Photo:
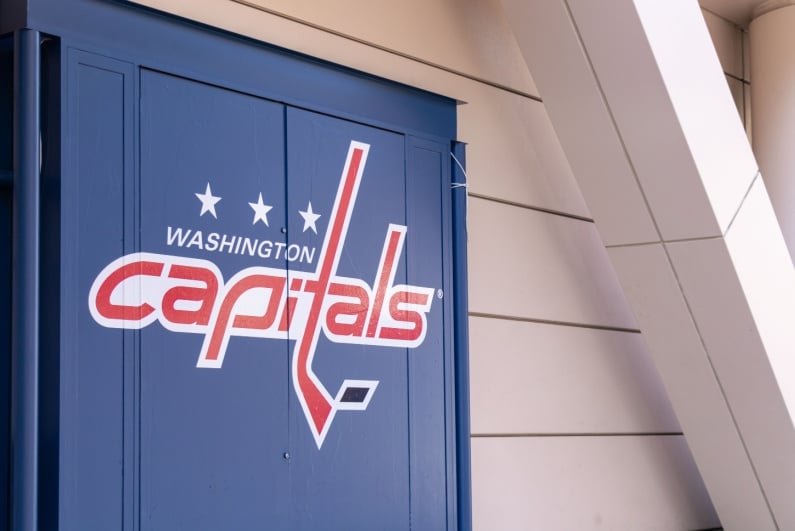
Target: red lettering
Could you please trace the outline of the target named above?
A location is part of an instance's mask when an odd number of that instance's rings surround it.
[[[382,327],[379,333],[379,338],[397,340],[414,341],[420,338],[423,333],[423,316],[418,312],[401,308],[401,306],[413,305],[424,307],[428,301],[428,295],[421,293],[415,293],[404,291],[397,291],[391,296],[389,304],[389,314],[392,319],[398,322],[408,323],[414,325],[410,328]]]
[[[357,300],[357,302],[349,302],[343,301],[334,303],[329,306],[326,316],[326,330],[336,336],[347,336],[362,337],[369,307],[369,297],[367,291],[360,286],[332,283],[329,288],[329,296],[341,296]],[[354,317],[350,319],[339,320],[340,316]]]
[[[164,267],[163,263],[147,261],[138,261],[121,267],[112,272],[102,283],[97,291],[96,298],[96,308],[99,314],[106,319],[130,321],[139,321],[154,312],[155,308],[145,302],[137,306],[121,305],[113,304],[110,300],[113,291],[123,282],[127,279],[136,276],[160,276]]]
[[[218,280],[212,270],[201,267],[174,265],[170,268],[168,277],[177,279],[196,280],[203,282],[206,287],[177,286],[170,289],[163,295],[161,311],[166,320],[176,324],[189,324],[208,325],[218,290]],[[187,301],[202,302],[198,310],[180,310],[176,308],[177,301]]]
[[[290,325],[292,321],[292,317],[295,313],[295,309],[298,299],[295,297],[288,297],[287,302],[283,311],[279,325],[277,330],[284,332],[288,331]]]
[[[298,299],[295,297],[290,297],[288,296],[286,304],[282,313],[278,329],[280,331],[287,331],[292,321],[292,316],[294,315],[295,309]],[[299,278],[293,278],[290,284],[290,291],[296,292],[301,290],[303,280]]]
[[[367,331],[367,337],[375,337],[378,324],[387,290],[394,277],[396,263],[399,257],[399,247],[401,243],[403,233],[398,230],[390,229],[384,247],[379,266],[379,272],[376,284],[372,310],[369,321]]]
[[[252,289],[261,288],[269,288],[271,292],[265,312],[260,316],[244,315],[235,315],[232,327],[262,330],[266,330],[271,327],[275,320],[286,281],[285,277],[277,277],[269,275],[255,274],[241,278],[228,290],[222,302],[213,327],[207,350],[204,356],[205,359],[214,361],[218,359],[221,352],[225,350],[225,344],[228,337],[229,324],[235,304],[243,294]]]

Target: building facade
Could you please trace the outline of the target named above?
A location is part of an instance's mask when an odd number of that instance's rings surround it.
[[[787,206],[786,147],[771,145],[788,134],[770,122],[786,106],[780,88],[755,90],[757,78],[779,80],[783,62],[764,63],[781,44],[761,41],[775,31],[762,26],[766,18],[780,20],[787,8],[775,4],[753,13],[754,3],[625,0],[604,3],[569,0],[495,0],[376,2],[290,2],[275,0],[138,1],[74,0],[67,2],[3,2],[2,34],[25,28],[78,44],[60,47],[51,59],[62,64],[75,54],[125,55],[101,29],[102,17],[165,20],[221,42],[244,42],[252,56],[274,47],[455,101],[452,157],[442,163],[452,180],[451,194],[466,191],[466,219],[454,220],[452,203],[444,216],[466,232],[468,286],[459,288],[468,304],[468,390],[446,415],[469,411],[466,419],[451,420],[446,437],[452,441],[456,427],[467,432],[443,464],[459,476],[442,478],[448,490],[446,523],[453,528],[488,529],[656,529],[795,529],[795,514],[788,501],[795,482],[795,432],[792,421],[795,337],[787,320],[795,311],[795,274],[787,249]],[[195,64],[174,64],[177,51],[144,68],[201,77],[201,54],[214,53],[207,43],[197,46]],[[348,117],[309,91],[289,94],[287,104],[356,120],[355,104]],[[33,529],[24,511],[42,511],[15,502],[17,483],[9,482],[9,529]],[[10,210],[14,178],[10,152],[3,163],[6,211]],[[407,136],[420,129],[429,115],[402,117]],[[391,121],[389,96],[385,94],[371,120]],[[196,43],[175,34],[171,45],[187,56]],[[154,59],[160,53],[141,36],[141,47]],[[768,159],[777,184],[762,181]],[[223,86],[232,76],[224,70],[211,81]],[[46,468],[47,452],[29,458]],[[62,28],[71,8],[82,14]],[[403,112],[401,96],[396,95],[394,115]],[[10,449],[10,470],[21,454]],[[2,95],[9,119],[11,93]],[[123,524],[147,529],[145,519]],[[67,123],[50,124],[68,135]],[[69,504],[48,506],[57,513]]]

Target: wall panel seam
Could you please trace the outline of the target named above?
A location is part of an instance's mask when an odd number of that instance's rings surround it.
[[[725,234],[721,235],[709,236],[686,238],[683,238],[666,240],[645,242],[641,242],[625,244],[620,244],[606,245],[606,249],[616,249],[634,247],[638,247],[655,245],[666,244],[672,244],[693,242],[717,240],[724,239]]]
[[[588,51],[576,20],[569,4],[568,0],[562,0],[568,18],[571,24],[581,51],[587,64],[587,68],[592,77],[597,89],[599,97],[609,118],[610,124],[617,137],[622,152],[631,170],[636,185],[654,227],[655,232],[659,240],[664,240],[657,220],[652,209],[645,190],[640,181],[637,170],[628,149],[620,130],[617,120],[609,103],[595,66]]]
[[[746,202],[754,186],[761,175],[761,173],[758,169],[755,175],[747,189],[736,210],[725,230],[723,236],[723,238],[727,237],[736,219]]]
[[[705,357],[728,413],[735,431],[764,501],[769,514],[776,528],[780,529],[776,516],[772,508],[765,486],[761,480],[755,463],[748,448],[745,437],[740,428],[733,407],[729,400],[722,381],[715,366],[686,292],[669,251],[667,242],[663,242],[662,248],[670,270],[675,280],[692,325],[696,332]]]
[[[515,207],[572,219],[585,222],[594,223],[592,218],[587,217],[547,208],[534,206],[509,200],[486,195],[474,192],[469,192],[468,195],[470,197],[484,200]]]
[[[724,70],[724,72],[723,70],[725,76],[740,82],[745,85],[749,85],[750,87],[750,81],[744,78],[730,73]]]
[[[638,334],[642,331],[639,329],[629,328],[605,325],[601,325],[553,320],[517,316],[494,314],[481,312],[469,311],[469,317],[474,317],[512,321],[561,326],[618,332]]]
[[[470,74],[430,61],[369,41],[323,26],[267,8],[245,0],[228,0],[230,1],[280,18],[360,44],[428,66],[480,83],[542,103],[541,97],[524,91]]]

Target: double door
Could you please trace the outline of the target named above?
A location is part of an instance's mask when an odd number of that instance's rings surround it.
[[[61,359],[74,364],[61,381],[64,400],[62,470],[70,474],[62,522],[112,529],[121,521],[139,529],[445,529],[450,509],[452,467],[449,314],[445,187],[449,187],[447,149],[440,143],[290,106],[224,88],[142,68],[123,75],[121,88],[139,95],[131,106],[124,91],[98,115],[97,97],[120,81],[84,60],[73,85],[75,118],[78,134],[74,146],[80,202],[75,243],[77,276],[69,288],[89,304],[74,309],[77,335]],[[111,146],[101,130],[110,113],[117,113],[121,138]]]

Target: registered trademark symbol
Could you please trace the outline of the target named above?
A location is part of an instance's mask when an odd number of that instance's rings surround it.
[[[443,297],[443,291],[442,289],[438,289],[436,294],[438,299],[442,299]]]

